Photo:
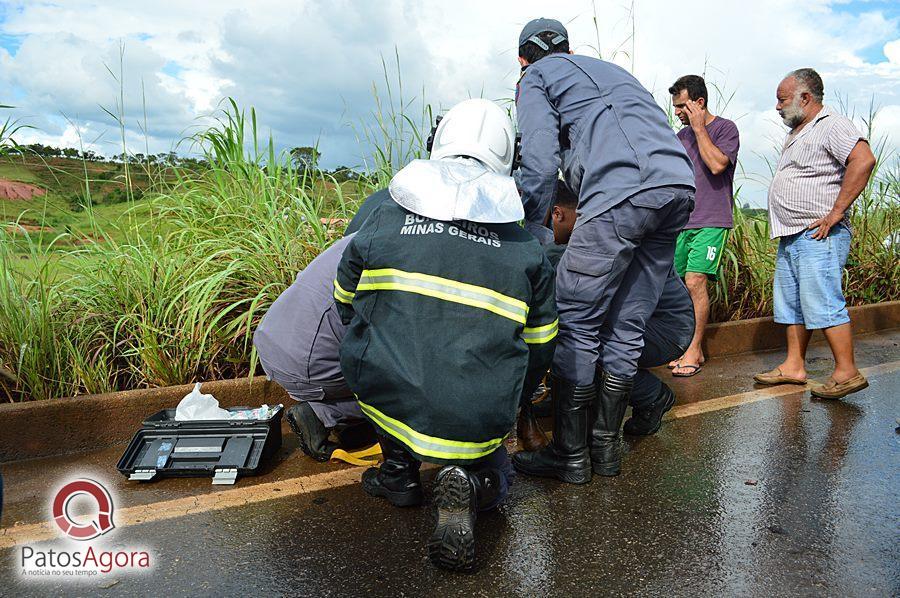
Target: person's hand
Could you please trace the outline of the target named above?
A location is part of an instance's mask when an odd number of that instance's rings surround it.
[[[808,230],[819,227],[811,236],[812,239],[819,240],[825,239],[828,235],[831,228],[840,223],[844,216],[843,212],[832,210],[828,215],[813,222],[808,228]]]
[[[696,130],[700,128],[705,128],[706,124],[705,119],[705,115],[703,110],[695,100],[688,100],[685,104],[684,110],[688,116],[689,122],[692,128]]]

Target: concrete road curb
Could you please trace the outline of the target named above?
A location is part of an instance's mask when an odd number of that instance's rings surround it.
[[[0,405],[0,463],[83,451],[110,446],[129,440],[145,418],[162,409],[174,407],[194,386],[189,384],[176,386],[128,391],[60,399]],[[222,407],[271,405],[281,403],[287,405],[290,398],[280,386],[261,377],[213,381],[202,384],[202,392],[213,394]]]
[[[163,408],[174,407],[183,396],[190,392],[192,384],[43,401],[0,405],[0,463],[77,452],[106,447],[128,441],[146,417]],[[771,317],[710,325],[707,330],[704,349],[709,358],[776,349],[785,346],[783,326],[774,323]],[[223,407],[285,403],[291,400],[279,386],[260,377],[250,379],[224,380],[204,383],[203,391],[213,394]],[[900,327],[900,301],[850,308],[855,333],[862,334]],[[817,332],[813,340],[822,337]]]
[[[721,357],[777,349],[785,347],[785,339],[784,326],[774,322],[773,318],[758,318],[714,324],[707,327],[703,346],[706,357]],[[855,334],[863,334],[900,327],[900,300],[870,305],[851,307],[849,311]],[[811,342],[823,340],[822,331],[816,331]]]

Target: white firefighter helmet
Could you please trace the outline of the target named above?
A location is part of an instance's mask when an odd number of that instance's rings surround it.
[[[500,107],[487,99],[471,99],[457,104],[437,124],[428,140],[429,160],[414,160],[394,176],[389,187],[390,193],[395,202],[415,214],[442,221],[465,220],[481,223],[510,223],[524,219],[524,210],[511,173],[517,158],[516,136],[510,119]]]
[[[464,156],[478,159],[496,174],[511,175],[516,152],[516,134],[512,123],[506,112],[493,102],[485,99],[470,99],[455,105],[438,123],[431,140],[430,157],[433,160],[455,156]]]

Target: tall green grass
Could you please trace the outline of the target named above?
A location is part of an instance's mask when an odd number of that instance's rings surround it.
[[[343,233],[343,226],[330,224],[330,218],[350,219],[362,199],[385,184],[399,167],[424,153],[424,136],[431,122],[431,108],[421,99],[408,99],[388,87],[359,138],[375,148],[365,177],[342,185],[317,170],[298,169],[287,153],[277,152],[273,138],[260,136],[255,110],[245,111],[228,99],[213,126],[187,139],[202,155],[209,168],[176,171],[173,175],[155,178],[152,190],[124,211],[120,226],[92,220],[96,235],[107,241],[72,247],[65,236],[17,234],[18,246],[27,248],[27,262],[34,265],[23,275],[20,254],[7,227],[0,225],[0,398],[14,402],[249,375],[257,371],[251,338],[263,314],[301,269]],[[898,299],[898,246],[884,243],[898,233],[900,162],[880,145],[878,170],[853,210],[854,242],[845,286],[850,304]],[[766,222],[738,211],[712,304],[714,321],[770,315],[775,243],[769,240]]]
[[[297,170],[287,154],[276,152],[273,139],[259,136],[255,111],[245,112],[229,100],[216,125],[190,139],[211,166],[202,172],[184,171],[173,181],[160,181],[149,200],[153,208],[138,227],[127,223],[114,234],[98,225],[97,234],[109,240],[72,250],[26,237],[31,259],[42,267],[28,276],[17,274],[10,233],[0,228],[0,393],[9,400],[36,399],[130,388],[179,384],[194,380],[247,375],[255,371],[251,335],[266,309],[308,263],[342,233],[342,227],[329,224],[328,219],[353,217],[360,199],[373,191],[370,180],[341,185],[317,171]]]

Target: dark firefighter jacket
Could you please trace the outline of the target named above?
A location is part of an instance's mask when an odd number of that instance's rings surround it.
[[[344,322],[350,324],[341,345],[341,365],[348,385],[357,396],[363,412],[384,433],[401,442],[421,461],[464,464],[483,458],[498,448],[512,427],[521,395],[532,392],[551,363],[558,324],[554,291],[554,272],[537,241],[517,224],[477,224],[466,221],[441,222],[413,214],[389,200],[374,211],[345,250],[337,271],[333,292]]]

